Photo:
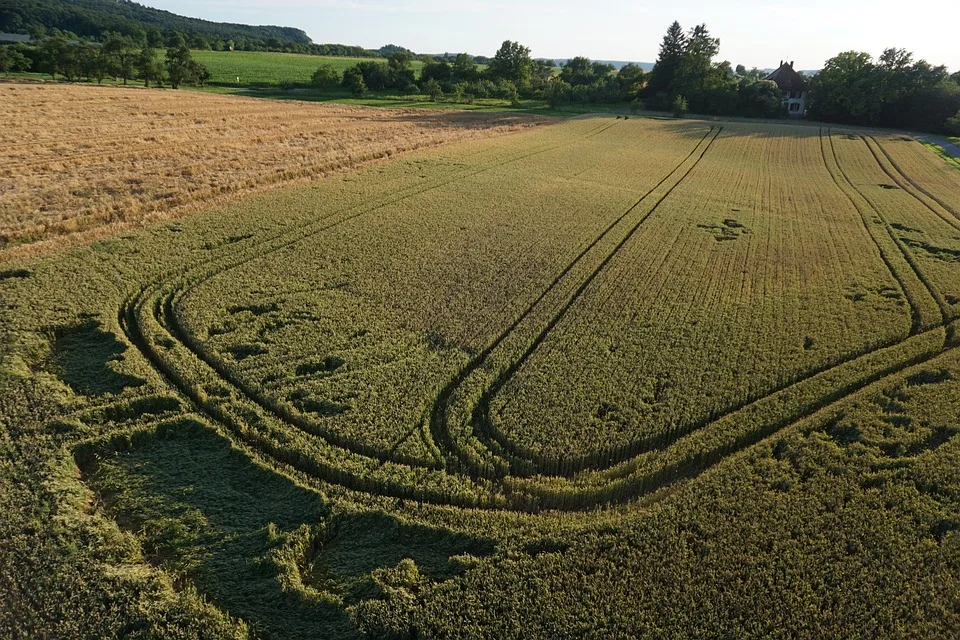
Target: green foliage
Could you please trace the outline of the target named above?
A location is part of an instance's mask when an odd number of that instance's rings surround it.
[[[816,117],[829,121],[876,126],[907,128],[939,132],[944,129],[946,120],[960,108],[960,86],[948,80],[945,67],[935,67],[922,60],[914,62],[911,54],[904,49],[886,49],[876,63],[868,53],[850,51],[841,53],[827,61],[824,67],[812,80],[810,111]]]
[[[172,88],[177,89],[183,84],[198,84],[202,86],[204,82],[210,79],[211,75],[207,68],[193,59],[190,51],[184,44],[167,49],[165,67],[166,65],[167,76]]]
[[[957,114],[953,116],[946,121],[946,128],[948,132],[955,136],[960,136],[960,110],[958,110]]]
[[[123,80],[124,85],[134,75],[138,54],[138,48],[132,38],[111,32],[107,34],[102,47],[102,51],[106,61],[106,65],[110,74]]]
[[[40,69],[54,78],[59,73],[70,79],[67,74],[71,73],[73,50],[65,36],[55,35],[47,38],[42,42],[39,49]]]
[[[311,77],[311,84],[321,89],[330,89],[339,85],[341,81],[341,76],[331,64],[323,64],[315,71]]]
[[[443,93],[442,85],[437,80],[430,78],[421,84],[421,90],[430,97],[432,101],[436,102],[442,97]]]
[[[352,67],[344,72],[341,83],[344,89],[348,90],[354,95],[361,95],[367,92],[368,89],[362,69],[358,67]]]
[[[740,101],[742,112],[746,115],[754,117],[769,118],[782,117],[785,113],[785,107],[783,99],[783,93],[777,86],[775,82],[764,80],[760,80],[740,85]]]
[[[651,72],[648,88],[651,93],[671,90],[679,73],[684,60],[687,44],[687,37],[679,23],[675,20],[668,29],[663,39],[656,64]]]
[[[491,78],[506,80],[514,83],[518,88],[529,84],[532,72],[535,66],[530,54],[530,49],[517,42],[508,40],[503,42],[488,66],[487,71]]]
[[[192,51],[193,58],[211,70],[211,84],[229,86],[276,87],[282,79],[291,80],[302,86],[310,86],[312,76],[319,66],[330,65],[341,77],[347,69],[371,58],[345,57],[322,57],[301,54],[240,51]],[[415,61],[411,66],[415,69],[420,63]],[[382,60],[376,60],[381,65],[387,64]]]
[[[687,114],[689,110],[688,103],[685,97],[681,95],[677,95],[674,99],[672,106],[672,110],[674,117],[681,118]]]
[[[424,65],[421,71],[420,78],[421,82],[434,81],[438,83],[451,83],[453,76],[453,68],[445,59],[441,60],[428,59],[424,61]]]
[[[576,57],[567,61],[561,69],[560,75],[560,79],[572,86],[590,85],[601,79],[606,78],[613,70],[613,66],[597,62],[595,63],[584,57]]]
[[[106,0],[0,0],[0,31],[28,33],[37,28],[66,30],[82,37],[106,38],[110,31],[133,37],[139,44],[147,35],[157,31],[168,33],[178,32],[193,36],[220,41],[231,39],[263,48],[269,46],[276,48],[309,46],[310,40],[302,30],[287,27],[257,26],[213,22],[185,17],[124,0],[120,2]],[[150,46],[160,46],[154,40]]]
[[[9,76],[10,72],[24,72],[30,69],[33,61],[25,55],[22,50],[18,47],[7,45],[6,46],[0,45],[0,69],[5,76]]]
[[[451,69],[451,80],[455,82],[474,82],[478,80],[480,76],[479,70],[472,57],[465,53],[460,53],[455,56]]]
[[[145,86],[149,87],[153,83],[157,86],[161,86],[165,76],[166,69],[164,65],[158,58],[156,50],[149,47],[144,47],[138,54],[135,62],[135,66],[138,77],[145,82]]]

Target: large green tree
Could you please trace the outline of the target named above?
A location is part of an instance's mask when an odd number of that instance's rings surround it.
[[[0,69],[5,76],[9,76],[10,72],[21,72],[29,70],[33,62],[17,48],[9,45],[0,45]]]
[[[669,87],[671,93],[692,96],[705,91],[713,83],[711,77],[713,71],[712,60],[719,52],[720,40],[712,37],[705,24],[700,24],[691,29],[687,37],[677,73]]]
[[[390,87],[400,89],[414,83],[415,77],[412,67],[414,57],[409,51],[396,51],[389,56],[387,63],[388,78],[387,82]]]
[[[453,82],[471,82],[476,81],[479,77],[479,71],[471,56],[465,53],[461,53],[456,55],[451,66],[452,78]]]
[[[63,70],[67,69],[69,64],[68,59],[71,54],[71,46],[65,36],[58,34],[54,34],[44,39],[41,44],[39,50],[39,57],[42,71],[48,74],[55,79],[58,73],[62,73],[66,75]]]
[[[589,85],[606,76],[611,73],[614,69],[612,65],[596,62],[592,62],[589,58],[577,56],[569,60],[563,65],[559,78],[572,86]]]
[[[651,93],[664,92],[669,91],[679,73],[685,54],[687,37],[678,21],[673,21],[663,38],[656,63],[650,75],[648,86]]]
[[[850,51],[841,53],[829,60],[811,83],[811,114],[824,120],[857,124],[939,131],[945,130],[947,119],[960,108],[960,86],[950,80],[945,67],[932,65],[923,60],[914,62],[912,54],[902,49],[891,48],[884,51],[875,63],[868,53]]]
[[[845,51],[828,60],[813,80],[812,85],[813,98],[810,107],[811,113],[819,118],[832,121],[871,124],[878,122],[880,111],[880,104],[877,100],[876,90],[878,85],[878,76],[870,54],[863,52]]]
[[[138,76],[144,81],[145,86],[149,87],[152,82],[159,86],[162,84],[165,73],[165,68],[156,55],[156,50],[148,46],[142,48],[138,54],[135,65]]]
[[[193,60],[189,49],[184,45],[168,48],[166,55],[166,69],[171,86],[175,89],[179,88],[182,84],[201,83],[209,78],[209,74],[204,66]]]
[[[512,81],[519,87],[529,84],[531,74],[535,66],[534,62],[530,56],[530,49],[517,42],[508,40],[503,42],[501,46],[488,66],[488,74],[493,78]]]
[[[102,51],[106,59],[108,71],[115,77],[122,79],[125,86],[129,78],[135,76],[137,58],[139,53],[138,48],[132,37],[110,32],[103,43]]]

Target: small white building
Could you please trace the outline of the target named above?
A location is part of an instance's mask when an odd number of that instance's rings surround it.
[[[806,111],[807,93],[806,83],[804,79],[793,67],[793,61],[787,62],[781,61],[780,66],[774,71],[763,79],[775,82],[784,95],[784,101],[789,117],[803,117]]]

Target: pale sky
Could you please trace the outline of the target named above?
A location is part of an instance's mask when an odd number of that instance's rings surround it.
[[[677,0],[673,2],[554,0],[296,0],[138,0],[143,4],[207,20],[300,27],[317,43],[340,43],[375,48],[391,42],[421,53],[466,52],[476,55],[492,55],[504,39],[513,39],[531,48],[534,57],[561,58],[583,55],[596,59],[655,62],[661,37],[675,18],[686,30],[702,21],[721,42],[719,59],[752,67],[775,67],[781,59],[796,60],[796,69],[819,69],[825,60],[843,50],[865,51],[876,57],[887,47],[903,47],[934,64],[945,64],[953,71],[960,70],[960,48],[955,30],[960,21],[960,0],[702,0]]]

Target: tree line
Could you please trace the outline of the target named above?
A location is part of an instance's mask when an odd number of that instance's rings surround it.
[[[17,44],[0,46],[0,71],[7,75],[12,72],[36,71],[48,74],[55,80],[59,75],[69,82],[84,79],[101,83],[108,76],[126,84],[128,80],[136,79],[144,82],[145,86],[163,86],[167,83],[174,89],[187,84],[203,85],[210,77],[210,72],[205,66],[194,60],[184,37],[178,34],[170,39],[165,50],[152,47],[145,41],[138,42],[131,37],[117,33],[107,34],[103,43],[94,45],[70,40],[63,33],[54,32],[36,45]]]
[[[689,111],[709,115],[777,118],[786,115],[784,93],[758,69],[716,60],[721,44],[702,23],[686,31],[675,21],[664,35],[656,63],[650,73],[631,63],[616,71],[613,66],[581,57],[571,58],[558,71],[553,60],[534,60],[528,47],[507,39],[492,58],[483,58],[487,68],[478,65],[479,58],[466,54],[421,57],[402,47],[391,44],[374,51],[363,50],[367,57],[387,58],[364,60],[340,74],[330,65],[321,65],[313,75],[313,86],[325,90],[345,90],[355,95],[387,91],[428,95],[433,99],[469,103],[478,98],[500,98],[519,105],[521,99],[542,100],[554,107],[571,104],[628,103],[633,111],[648,108],[683,115]],[[819,120],[849,124],[902,128],[960,135],[960,71],[950,76],[946,68],[915,59],[907,50],[890,48],[875,61],[868,53],[848,51],[831,58],[818,73],[806,79],[808,115]],[[106,75],[124,80],[136,77],[149,84],[204,84],[210,73],[190,58],[189,50],[210,46],[198,46],[197,39],[177,32],[166,38],[157,33],[132,36],[116,32],[106,33],[100,47],[72,44],[67,34],[53,29],[35,46],[21,44],[0,46],[0,72],[35,70],[71,80],[85,78],[101,82]],[[328,55],[356,54],[351,46],[310,44]],[[415,59],[424,62],[418,77],[412,68]],[[156,60],[156,50],[167,48],[166,60]]]
[[[313,43],[302,29],[274,26],[259,26],[214,22],[186,17],[122,0],[0,0],[0,31],[29,35],[35,40],[42,40],[52,33],[62,33],[70,39],[102,42],[110,34],[121,34],[145,42],[152,48],[161,48],[178,35],[184,38],[189,48],[196,50],[274,52],[296,53],[323,56],[374,58],[385,57],[402,48],[392,44],[374,50],[352,45]]]
[[[483,71],[476,63],[477,59],[467,54],[439,57],[421,56],[424,64],[418,79],[409,66],[416,57],[405,49],[391,54],[386,65],[373,61],[359,63],[339,77],[331,65],[322,65],[314,76],[314,85],[327,90],[338,86],[359,95],[369,91],[395,91],[426,94],[436,101],[447,97],[457,102],[470,102],[475,98],[498,97],[516,103],[522,98],[547,101],[553,107],[569,104],[629,103],[633,111],[646,108],[669,111],[680,117],[689,111],[709,115],[776,118],[787,115],[784,92],[760,70],[715,60],[720,50],[720,39],[713,37],[704,23],[686,31],[674,21],[663,38],[655,67],[648,73],[633,63],[619,69],[581,56],[570,59],[557,71],[553,61],[532,59],[530,49],[514,41],[505,41]],[[830,59],[819,73],[806,79],[808,114],[821,121],[902,128],[960,135],[960,71],[949,76],[946,67],[913,60],[912,54],[902,49],[886,49],[876,62],[866,53],[844,52]]]
[[[186,17],[123,0],[0,0],[0,31],[44,36],[47,30],[55,29],[74,34],[80,38],[102,40],[110,33],[118,33],[139,40],[147,40],[153,48],[177,33],[183,34],[191,46],[199,40],[210,43],[233,41],[238,48],[282,50],[287,47],[305,47],[311,44],[310,39],[302,29],[276,26],[259,26],[214,22]]]

